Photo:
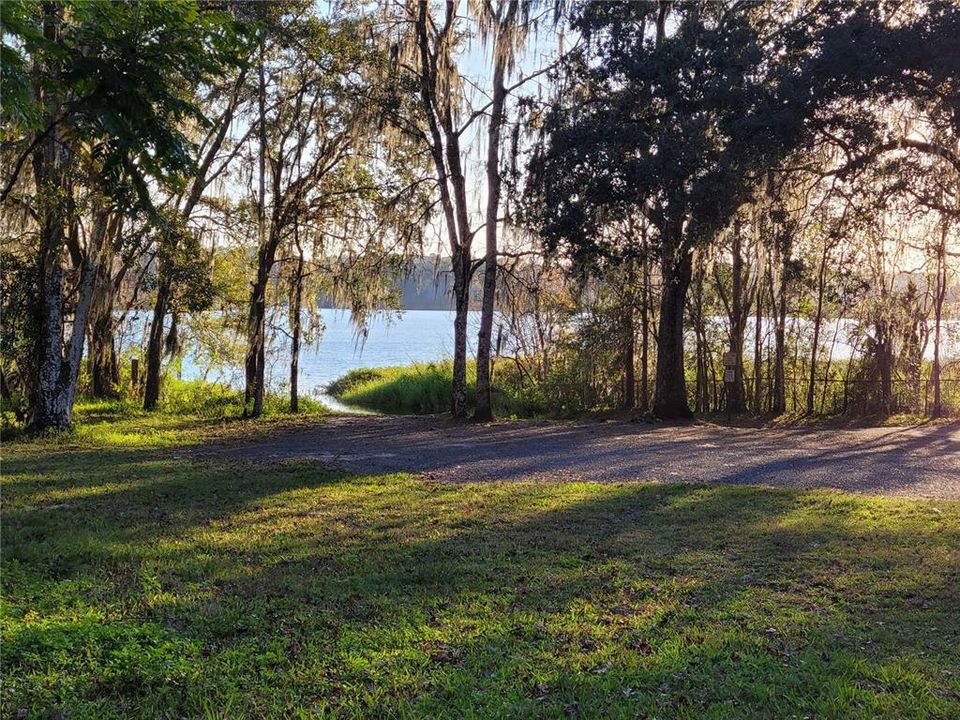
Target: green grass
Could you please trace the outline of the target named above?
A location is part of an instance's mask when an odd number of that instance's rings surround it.
[[[218,384],[199,381],[182,381],[171,378],[166,381],[157,412],[143,411],[141,398],[102,399],[89,397],[80,397],[74,407],[74,428],[66,432],[57,432],[38,438],[26,437],[22,428],[10,422],[12,416],[4,414],[3,440],[17,439],[49,446],[130,447],[160,447],[181,444],[192,444],[209,437],[219,430],[233,433],[260,430],[265,426],[313,422],[329,413],[328,409],[314,398],[300,396],[300,413],[293,415],[288,412],[289,397],[270,393],[265,398],[263,416],[255,421],[243,420],[243,392]]]
[[[418,363],[405,366],[352,370],[329,386],[330,393],[346,404],[386,413],[417,414],[436,414],[448,412],[451,406],[452,362]],[[548,414],[549,409],[530,389],[519,387],[514,371],[503,363],[495,372],[492,396],[495,415],[499,417],[533,417]],[[467,402],[472,407],[475,398],[476,366],[472,361],[467,367]]]
[[[447,362],[413,364],[408,366],[352,370],[329,386],[329,390],[333,396],[347,404],[383,412],[424,414],[448,412],[451,407],[452,364]],[[472,402],[475,391],[475,368],[469,384],[469,398]]]
[[[5,443],[2,484],[2,674],[0,716],[95,718],[265,717],[476,718],[957,718],[960,709],[960,503],[877,500],[834,492],[670,485],[567,483],[443,484],[405,476],[357,476],[330,471],[313,462],[236,463],[202,459],[154,438],[165,431],[196,441],[258,432],[256,427],[153,415],[146,430],[118,419],[73,444],[49,439]]]

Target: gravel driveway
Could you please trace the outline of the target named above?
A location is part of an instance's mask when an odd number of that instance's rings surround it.
[[[448,481],[503,480],[562,480],[682,482],[771,485],[798,488],[827,487],[862,493],[960,500],[960,424],[896,428],[892,427],[846,430],[745,429],[696,424],[644,424],[624,422],[512,422],[478,426],[455,425],[436,417],[382,416],[334,416],[310,426],[291,429],[243,442],[204,446],[200,454],[264,461],[297,457],[313,458],[346,470],[368,473],[406,471]]]

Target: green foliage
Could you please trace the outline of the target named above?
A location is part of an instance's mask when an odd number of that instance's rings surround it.
[[[310,461],[239,463],[198,453],[156,452],[156,433],[193,437],[197,429],[172,416],[155,415],[139,442],[130,442],[129,424],[106,422],[98,439],[64,445],[40,441],[5,444],[3,479],[0,715],[7,717],[136,718],[180,717],[627,718],[951,718],[960,715],[960,660],[956,571],[960,557],[960,504],[871,498],[834,492],[678,485],[519,482],[444,484],[403,476],[354,476],[327,470]],[[251,426],[240,422],[216,431],[221,442],[245,442]]]
[[[434,414],[448,412],[450,408],[450,389],[452,382],[452,362],[412,364],[408,366],[353,370],[330,385],[329,390],[336,397],[347,404],[390,413]],[[472,402],[475,391],[475,363],[468,368],[468,400]]]
[[[5,391],[11,391],[11,398],[3,397],[4,402],[14,411],[18,418],[22,418],[26,411],[27,399],[24,395],[22,377],[31,367],[35,350],[34,346],[37,332],[33,310],[38,293],[36,269],[32,263],[11,252],[0,250],[0,267],[4,276],[0,286],[0,370],[3,376]]]
[[[172,378],[167,378],[158,408],[161,412],[173,415],[188,414],[205,418],[221,418],[240,417],[243,413],[243,392],[221,384],[198,381],[185,381]],[[277,393],[267,393],[264,404],[264,414],[268,416],[287,414],[290,397]],[[321,403],[307,396],[300,396],[300,414],[318,416],[327,412]]]
[[[533,157],[527,195],[527,218],[552,249],[559,247],[581,262],[624,253],[618,235],[609,231],[610,224],[641,210],[657,230],[655,242],[686,249],[711,242],[753,192],[766,171],[779,167],[792,151],[809,146],[821,130],[842,136],[849,155],[857,147],[867,163],[873,147],[883,139],[876,117],[858,110],[857,102],[876,102],[877,98],[937,97],[937,87],[953,70],[960,34],[960,12],[954,3],[936,3],[898,27],[886,25],[881,4],[822,3],[798,16],[793,3],[674,3],[663,39],[654,42],[652,30],[661,4],[598,1],[579,4],[574,24],[586,40],[563,64],[564,81],[543,121],[542,142]]]
[[[87,444],[104,444],[121,447],[138,445],[163,446],[186,441],[185,429],[202,427],[197,421],[233,421],[243,417],[243,392],[219,383],[180,380],[169,376],[165,381],[163,394],[155,412],[143,411],[140,397],[130,395],[116,399],[78,397],[74,410],[76,428],[72,431],[47,436],[70,442],[79,440]],[[298,415],[289,414],[289,394],[267,393],[264,404],[264,415],[267,421],[299,418],[316,419],[330,412],[322,403],[311,397],[300,396]],[[22,425],[6,415],[7,404],[2,425],[5,436],[15,436],[22,431]]]
[[[40,122],[39,112],[33,101],[33,89],[24,52],[24,43],[36,43],[41,35],[31,21],[31,14],[37,4],[26,0],[8,0],[0,4],[0,85],[3,89],[3,101],[0,105],[0,138],[5,142],[13,140],[21,130],[37,127]]]
[[[197,86],[240,61],[248,38],[244,26],[229,15],[188,0],[128,3],[86,2],[79,0],[65,3],[60,11],[38,3],[4,3],[4,30],[12,44],[3,51],[11,57],[10,72],[16,80],[25,64],[35,68],[41,97],[16,91],[11,109],[4,112],[4,133],[30,129],[43,112],[51,113],[77,147],[91,163],[83,170],[97,172],[97,191],[108,195],[121,205],[138,204],[149,209],[154,207],[147,184],[150,178],[174,188],[181,187],[184,174],[194,168],[194,150],[185,132],[189,123],[207,123],[195,100]],[[52,20],[58,27],[56,37],[45,37],[42,27]],[[38,107],[41,102],[58,104],[56,108]]]
[[[577,260],[620,253],[605,232],[610,223],[649,204],[646,213],[659,232],[657,240],[673,247],[682,239],[687,246],[710,241],[742,202],[753,183],[749,174],[772,162],[805,137],[804,118],[812,112],[815,95],[785,84],[796,74],[803,82],[811,79],[796,71],[797,50],[782,43],[772,52],[761,43],[768,18],[747,5],[726,9],[723,5],[685,4],[676,6],[676,29],[655,44],[649,34],[659,6],[647,3],[585,3],[575,25],[589,41],[569,61],[566,72],[571,81],[546,119],[546,145],[532,163],[531,212],[550,246],[564,245]]]
[[[450,409],[450,388],[452,384],[452,361],[435,363],[420,363],[407,366],[356,370],[349,372],[330,385],[329,390],[336,397],[347,404],[389,413],[432,414],[447,413]],[[550,410],[537,394],[522,386],[518,374],[504,362],[494,366],[493,405],[498,417],[529,417],[547,414]],[[472,403],[475,395],[476,365],[472,361],[467,368],[467,401]]]
[[[185,219],[177,213],[161,213],[153,229],[155,234],[154,242],[159,263],[158,282],[167,282],[173,289],[173,300],[171,310],[175,312],[200,312],[209,308],[214,300],[215,287],[211,275],[207,253],[203,251],[197,233],[187,227]]]

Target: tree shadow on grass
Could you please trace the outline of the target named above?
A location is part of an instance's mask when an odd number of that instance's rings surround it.
[[[960,707],[958,632],[960,525],[955,507],[936,512],[924,505],[864,500],[842,495],[736,487],[490,484],[454,486],[402,478],[366,478],[330,472],[304,462],[268,466],[153,460],[136,453],[116,453],[94,470],[95,457],[78,457],[73,483],[94,488],[56,508],[39,508],[29,487],[4,511],[5,589],[17,618],[30,609],[55,618],[47,623],[21,623],[7,637],[3,674],[21,677],[3,697],[4,707],[116,709],[146,717],[160,708],[191,716],[210,703],[234,716],[284,715],[298,708],[346,716],[497,717],[747,717],[832,716],[948,717]],[[70,490],[67,465],[50,469],[57,489]],[[64,608],[98,609],[97,622]],[[64,673],[53,695],[43,693],[57,672]]]
[[[357,472],[425,472],[460,481],[484,480],[583,479],[602,481],[688,481],[730,484],[764,483],[802,488],[830,486],[860,492],[960,499],[960,433],[956,424],[906,430],[890,428],[864,434],[798,430],[746,430],[689,426],[638,427],[627,423],[511,423],[489,426],[451,427],[435,419],[382,418],[340,419],[291,433],[273,434],[244,444],[228,438],[198,448],[197,453],[222,458],[242,457],[261,461],[282,458],[322,458]]]
[[[933,716],[958,709],[958,592],[956,566],[960,537],[956,524],[947,528],[864,529],[849,521],[859,504],[840,500],[836,509],[820,508],[820,517],[797,506],[795,494],[751,489],[648,488],[634,486],[515,522],[490,513],[444,539],[419,542],[381,554],[343,591],[349,603],[337,648],[343,669],[364,658],[363,671],[337,675],[329,690],[364,687],[377,681],[379,668],[401,664],[400,677],[425,673],[426,681],[410,683],[405,698],[377,700],[395,708],[410,703],[426,717],[456,705],[479,716],[633,716],[647,714],[787,717],[793,715]],[[251,581],[257,588],[296,589],[301,569],[276,564]],[[421,638],[426,655],[403,661],[411,632]],[[916,550],[932,545],[931,558]]]

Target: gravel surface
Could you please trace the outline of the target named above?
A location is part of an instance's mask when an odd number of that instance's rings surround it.
[[[621,422],[509,422],[486,425],[457,425],[436,417],[384,416],[333,416],[311,426],[289,429],[242,443],[209,444],[198,451],[200,455],[260,461],[308,457],[345,470],[372,473],[403,471],[420,473],[429,478],[451,481],[517,480],[563,480],[675,482],[754,484],[800,488],[827,487],[868,494],[960,500],[960,428],[959,424],[836,430],[726,428],[702,424],[652,424]]]

